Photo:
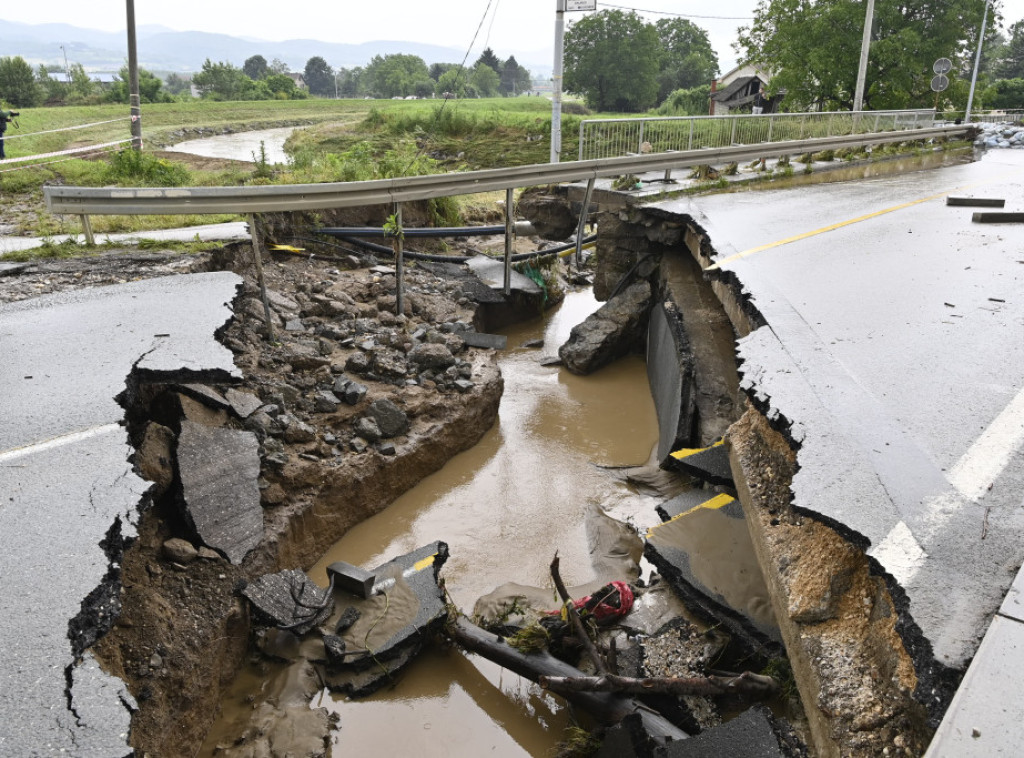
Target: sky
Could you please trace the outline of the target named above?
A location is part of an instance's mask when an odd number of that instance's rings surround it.
[[[304,38],[343,43],[356,43],[379,40],[405,40],[437,44],[466,50],[477,35],[469,56],[471,62],[489,45],[501,59],[514,54],[520,62],[551,62],[553,55],[556,0],[390,0],[374,2],[327,2],[323,0],[291,0],[286,3],[266,3],[236,0],[135,0],[136,25],[160,25],[181,31],[207,31],[275,41]],[[758,0],[620,0],[614,3],[598,2],[597,8],[635,8],[649,21],[681,14],[708,31],[723,73],[736,63],[738,53],[732,48],[738,26],[749,23]],[[43,2],[6,2],[0,13],[4,20],[35,24],[61,22],[110,32],[125,29],[125,3],[120,0],[47,0]],[[1001,0],[1006,25],[1024,18],[1024,0]],[[583,12],[566,13],[567,22],[583,17]]]

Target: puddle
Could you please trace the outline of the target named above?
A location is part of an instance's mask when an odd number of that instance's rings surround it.
[[[284,149],[284,144],[288,137],[295,131],[296,127],[282,127],[263,130],[241,132],[189,140],[167,147],[166,151],[187,153],[204,157],[247,161],[254,162],[254,155],[259,155],[260,145],[263,141],[268,163],[287,163],[290,159]]]

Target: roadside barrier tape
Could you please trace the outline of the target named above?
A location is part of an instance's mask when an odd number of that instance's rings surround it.
[[[99,144],[81,148],[76,148],[48,153],[36,154],[14,158],[7,158],[0,161],[0,165],[5,165],[46,158],[87,153],[124,144],[131,143],[133,139],[130,138],[122,140]]]
[[[74,157],[60,158],[44,162],[18,166],[13,168],[0,169],[0,174],[34,168],[45,167],[50,165],[78,159],[79,155]],[[89,155],[106,152],[114,152],[118,148],[110,147],[105,148],[92,149],[80,155]]]
[[[88,128],[94,126],[120,122],[130,120],[129,116],[116,119],[91,123],[29,133],[21,133],[13,135],[9,135],[5,133],[5,141],[8,140],[28,137],[43,134],[47,134]]]

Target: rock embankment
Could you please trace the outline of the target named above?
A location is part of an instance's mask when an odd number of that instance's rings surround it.
[[[977,147],[1011,149],[1024,149],[1024,125],[1017,125],[1002,123],[998,124],[983,122],[978,125],[983,131],[975,138],[974,145]]]

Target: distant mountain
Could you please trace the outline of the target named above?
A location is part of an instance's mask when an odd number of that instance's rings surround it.
[[[207,58],[216,62],[225,61],[240,67],[248,57],[259,54],[269,61],[278,58],[287,64],[291,70],[301,72],[309,58],[320,55],[334,68],[366,65],[374,56],[401,53],[417,55],[428,63],[461,61],[466,51],[436,45],[398,41],[377,41],[358,44],[344,44],[305,39],[276,42],[204,32],[179,32],[160,26],[140,26],[136,31],[140,66],[154,72],[197,72]],[[0,56],[21,56],[34,67],[41,65],[64,67],[64,52],[69,63],[80,63],[89,71],[117,71],[126,63],[127,45],[125,32],[106,32],[57,23],[33,25],[0,20]],[[550,70],[550,62],[533,67],[526,59],[519,62],[539,73]]]

